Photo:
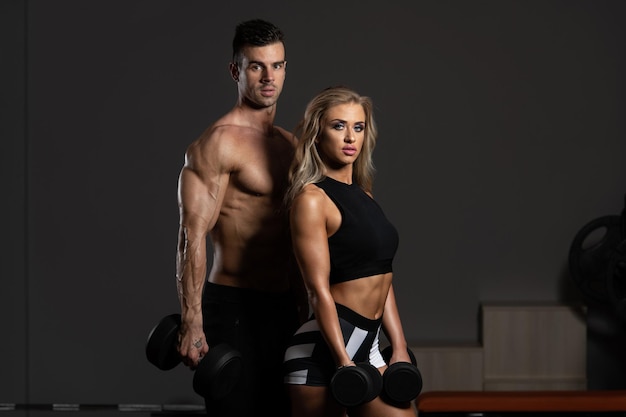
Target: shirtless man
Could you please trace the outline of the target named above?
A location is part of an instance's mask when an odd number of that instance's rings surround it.
[[[233,41],[233,59],[230,65],[230,74],[237,85],[238,97],[236,105],[207,129],[187,150],[178,188],[180,223],[177,253],[177,286],[181,309],[181,321],[178,350],[185,365],[194,369],[212,346],[225,342],[242,354],[243,374],[232,392],[220,400],[204,399],[209,416],[251,416],[270,411],[273,415],[288,416],[289,404],[282,380],[282,360],[289,338],[308,313],[304,288],[292,256],[288,219],[282,203],[287,183],[287,173],[294,153],[295,139],[285,130],[273,124],[278,100],[287,74],[282,30],[268,22],[256,19],[238,24]],[[212,240],[213,264],[207,280],[207,236]]]

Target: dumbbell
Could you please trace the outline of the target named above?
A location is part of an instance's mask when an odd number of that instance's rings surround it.
[[[608,263],[606,275],[607,279],[607,291],[609,300],[613,310],[621,320],[626,321],[626,239],[615,248]]]
[[[572,278],[582,292],[586,299],[603,304],[607,303],[609,296],[608,292],[606,267],[615,250],[626,237],[626,221],[622,215],[605,215],[587,223],[577,232],[570,246],[569,255],[569,270]]]
[[[241,373],[241,354],[226,344],[218,344],[210,348],[208,353],[200,362],[194,373],[193,382],[194,391],[200,396],[215,399],[222,398],[228,394],[237,382]],[[162,318],[156,326],[150,331],[145,349],[148,361],[161,370],[171,370],[182,361],[177,349],[179,327],[181,323],[181,314],[172,314]]]
[[[421,392],[423,383],[420,371],[417,367],[416,358],[411,350],[407,348],[411,362],[395,362],[386,369],[382,376],[383,383],[382,394],[387,399],[393,402],[402,403],[414,400]],[[389,363],[393,351],[390,345],[381,352],[384,360]]]
[[[382,377],[378,369],[369,363],[365,362],[361,363],[356,363],[356,366],[346,366],[338,369],[332,377],[330,385],[332,395],[339,404],[346,407],[353,407],[371,401],[379,395],[382,389],[383,382]]]

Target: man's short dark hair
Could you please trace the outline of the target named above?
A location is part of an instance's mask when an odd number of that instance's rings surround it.
[[[232,45],[233,49],[233,62],[239,65],[241,59],[240,54],[241,50],[246,46],[250,45],[255,46],[264,46],[279,42],[283,42],[284,36],[283,32],[275,25],[267,21],[260,19],[253,19],[241,23],[237,25]]]

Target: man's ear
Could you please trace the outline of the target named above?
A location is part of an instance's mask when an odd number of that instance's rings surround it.
[[[229,70],[231,74],[232,79],[236,82],[240,81],[239,80],[239,70],[238,66],[234,63],[230,62],[232,63],[229,63]]]

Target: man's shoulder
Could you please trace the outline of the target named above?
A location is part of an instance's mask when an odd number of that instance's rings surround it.
[[[233,126],[215,123],[208,127],[193,141],[188,145],[185,154],[186,168],[194,167],[194,169],[199,169],[207,164],[216,166],[219,165],[228,165],[236,148],[232,140],[237,137],[236,131],[233,131]]]
[[[244,127],[226,120],[218,120],[208,127],[205,130],[197,140],[205,140],[213,141],[226,140],[240,136]]]
[[[282,127],[274,126],[273,135],[257,127],[223,122],[223,123],[217,122],[207,128],[194,143],[196,147],[205,148],[227,148],[231,146],[245,147],[251,140],[258,143],[268,140],[272,140],[279,138],[288,142],[293,146],[295,146],[296,141],[293,135]]]
[[[216,122],[205,129],[196,140],[191,143],[189,148],[198,150],[210,148],[218,148],[222,146],[227,146],[242,135],[241,126]]]
[[[293,145],[295,146],[296,142],[297,144],[297,139],[293,133],[279,126],[274,125],[274,128],[278,135],[289,142]]]
[[[235,108],[215,121],[205,129],[195,141],[190,144],[188,152],[210,153],[214,154],[231,153],[235,151],[238,153],[245,152],[246,149],[258,149],[261,144],[265,143],[269,140],[273,143],[281,143],[274,140],[280,138],[287,142],[293,147],[296,142],[294,136],[287,130],[277,125],[273,125],[272,133],[268,132],[267,128],[263,128],[259,125],[255,124],[255,120],[239,108]]]

